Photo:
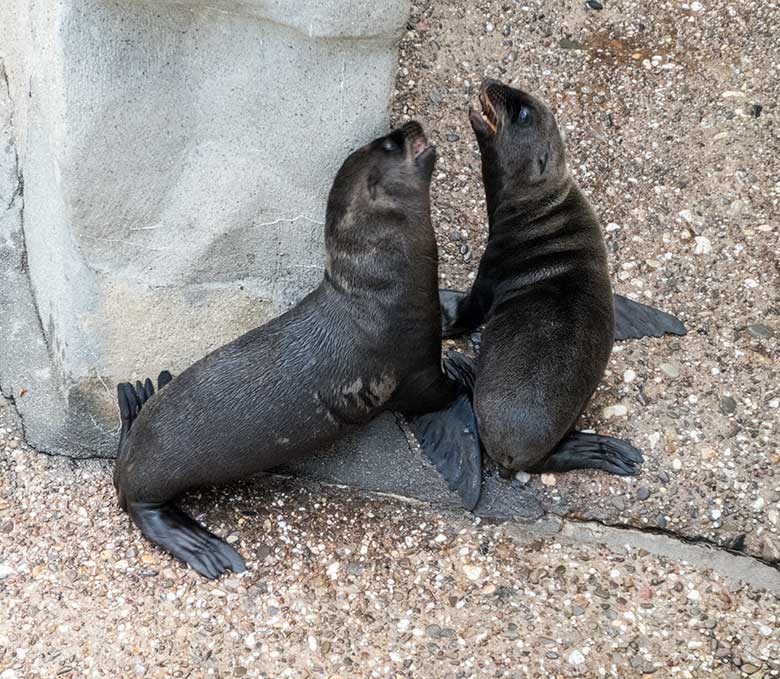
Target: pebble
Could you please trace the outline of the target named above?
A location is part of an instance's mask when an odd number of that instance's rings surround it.
[[[752,117],[754,118],[758,118],[761,114],[763,107],[761,104],[752,104],[750,112]]]
[[[543,485],[551,487],[557,484],[556,478],[554,474],[541,474],[541,481]]]
[[[456,133],[448,133],[446,136],[447,141],[451,142],[455,142],[459,140],[460,136]]]
[[[668,522],[665,516],[659,514],[655,518],[656,525],[660,528],[664,529],[668,526]]]
[[[692,11],[697,12],[701,12],[704,8],[704,7],[701,2],[697,1],[699,0],[693,0],[695,1],[691,3],[690,7]]]
[[[585,657],[580,650],[575,649],[568,657],[568,662],[573,665],[576,666],[583,664],[585,661]]]
[[[610,501],[613,506],[620,511],[625,510],[626,506],[625,499],[621,496],[613,496]]]
[[[707,237],[703,236],[694,236],[694,246],[693,253],[696,255],[704,255],[708,254],[712,252],[712,246],[711,242]]]
[[[774,333],[773,329],[768,326],[764,324],[755,324],[748,326],[747,331],[753,337],[762,339],[767,338],[771,338]]]
[[[426,633],[429,637],[433,638],[437,638],[441,636],[441,627],[435,624],[431,624],[426,627]]]
[[[430,92],[429,97],[432,103],[436,104],[440,104],[443,100],[443,96],[439,91],[434,89]]]
[[[661,363],[660,368],[661,372],[670,378],[674,379],[678,377],[680,373],[680,366],[675,363]]]
[[[18,675],[15,670],[9,668],[0,673],[0,679],[17,679]]]
[[[648,488],[643,486],[638,489],[637,494],[637,500],[644,501],[650,497],[650,492]]]
[[[602,411],[602,416],[606,419],[610,419],[613,417],[621,417],[626,416],[628,412],[628,408],[623,404],[615,404],[617,405],[606,406]]]
[[[678,471],[682,470],[682,463],[679,458],[674,458],[672,462],[672,466],[673,470]]]
[[[478,580],[482,577],[483,571],[482,567],[468,564],[463,566],[463,570],[465,574],[468,579],[474,581]]]
[[[661,482],[665,484],[669,482],[670,478],[668,472],[664,471],[659,472],[658,477]]]
[[[14,570],[10,567],[4,564],[0,564],[0,581],[8,577],[13,574],[14,574]]]
[[[721,413],[727,415],[732,414],[736,411],[737,403],[733,397],[729,396],[726,396],[720,399],[720,409]]]
[[[520,470],[515,475],[515,479],[521,483],[525,484],[530,481],[531,475],[527,472]]]
[[[627,369],[623,375],[623,379],[625,383],[631,383],[635,380],[637,375],[635,371],[631,369]]]

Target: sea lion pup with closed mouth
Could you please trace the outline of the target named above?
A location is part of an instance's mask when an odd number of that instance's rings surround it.
[[[675,317],[618,296],[614,303],[608,273],[606,249],[598,219],[566,167],[564,145],[551,110],[535,96],[490,79],[480,88],[482,111],[470,110],[470,121],[479,144],[489,220],[489,238],[473,287],[465,294],[442,290],[443,331],[446,337],[474,330],[485,321],[473,395],[479,435],[486,453],[498,463],[504,476],[517,471],[554,472],[591,468],[622,475],[636,474],[643,455],[626,441],[572,430],[603,374],[615,339],[672,333],[685,335],[685,328]],[[425,452],[434,460],[438,452],[433,444]]]
[[[245,563],[235,550],[175,506],[174,500],[190,489],[233,482],[331,445],[337,438],[386,410],[415,414],[439,410],[458,399],[468,402],[463,385],[442,371],[436,243],[430,220],[429,187],[436,156],[418,123],[411,122],[352,153],[341,166],[328,196],[325,231],[326,259],[323,283],[292,309],[209,354],[171,380],[167,372],[161,374],[156,394],[149,380],[135,388],[126,382],[117,386],[123,425],[114,478],[120,503],[147,538],[210,579],[228,570],[243,571]],[[472,413],[467,411],[458,435],[448,441],[470,449],[459,457],[478,460],[479,450]],[[450,374],[457,376],[465,359],[450,355],[444,365]]]

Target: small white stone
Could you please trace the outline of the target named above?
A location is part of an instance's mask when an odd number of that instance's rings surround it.
[[[706,237],[702,236],[694,236],[694,249],[693,251],[695,255],[705,255],[711,253],[712,249],[712,245],[710,240]]]
[[[312,652],[316,651],[317,647],[317,641],[315,637],[313,636],[308,636],[308,645],[310,649]]]
[[[691,211],[691,210],[686,209],[679,212],[678,211],[678,216],[680,216],[684,221],[688,223],[692,223],[693,221],[693,215]]]
[[[721,96],[727,99],[743,98],[746,96],[744,92],[736,90],[731,90],[727,91],[724,91]]]
[[[672,462],[672,468],[676,471],[680,471],[682,468],[682,464],[679,458],[674,458]]]
[[[613,222],[612,223],[608,223],[606,227],[606,231],[611,233],[620,229],[619,225]]]
[[[631,369],[627,369],[623,375],[623,379],[625,383],[631,383],[635,380],[637,375],[635,371]]]
[[[776,409],[780,407],[780,399],[776,398],[775,398],[771,400],[770,399],[769,404],[768,404],[770,408]]]
[[[585,662],[585,657],[580,650],[575,649],[568,657],[568,662],[572,665],[576,666],[581,665]]]
[[[701,2],[697,1],[699,0],[693,0],[695,1],[691,3],[690,7],[692,11],[697,12],[701,12],[704,8],[704,7]]]
[[[15,670],[9,668],[0,673],[0,679],[17,679],[18,675]]]
[[[655,447],[660,441],[661,435],[657,432],[652,432],[648,437],[648,439],[651,445],[651,448],[655,448]]]
[[[253,650],[256,645],[256,639],[254,633],[250,633],[250,634],[246,636],[244,640],[244,644],[249,650]]]
[[[338,573],[340,568],[340,562],[334,562],[327,568],[326,572],[328,576],[332,579],[336,579],[338,577]]]
[[[765,504],[765,501],[763,497],[760,497],[756,499],[756,500],[752,505],[753,510],[758,511],[762,510]]]
[[[603,409],[602,414],[605,419],[610,419],[613,417],[622,417],[626,416],[628,412],[628,408],[623,404],[617,404],[608,406]]]
[[[479,580],[482,576],[483,571],[482,567],[469,564],[463,565],[463,570],[467,578],[473,581]]]
[[[527,472],[520,470],[515,475],[515,479],[524,484],[530,482],[531,475]]]
[[[4,564],[0,564],[0,580],[7,578],[15,572],[12,568]]]
[[[772,635],[772,628],[766,625],[763,625],[759,627],[759,632],[764,636],[768,637]]]
[[[720,519],[722,515],[722,511],[719,509],[714,509],[710,512],[713,520],[716,521]]]
[[[403,659],[401,655],[397,652],[394,651],[389,653],[390,660],[395,663],[400,663]]]
[[[543,485],[551,487],[557,484],[556,478],[554,474],[541,474],[541,480]]]
[[[700,595],[698,591],[694,589],[690,589],[687,594],[687,598],[692,601],[698,601],[701,599]]]
[[[408,628],[411,622],[407,619],[401,619],[398,623],[397,627],[400,632],[405,632]]]

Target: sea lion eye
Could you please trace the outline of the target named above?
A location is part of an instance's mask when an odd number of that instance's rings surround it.
[[[517,116],[517,120],[520,125],[528,125],[531,119],[530,110],[525,106],[521,106],[518,112]]]
[[[398,144],[390,138],[386,138],[382,143],[382,149],[386,152],[390,153],[397,152],[399,148]]]

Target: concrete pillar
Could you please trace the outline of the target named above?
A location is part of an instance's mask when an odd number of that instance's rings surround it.
[[[118,418],[114,394],[115,382],[169,368],[176,373],[216,347],[292,305],[320,281],[322,270],[322,227],[326,195],[336,170],[349,150],[385,130],[395,73],[397,41],[407,16],[408,0],[368,3],[357,0],[3,0],[0,17],[0,387],[17,402],[28,441],[44,450],[77,456],[114,455]]]

